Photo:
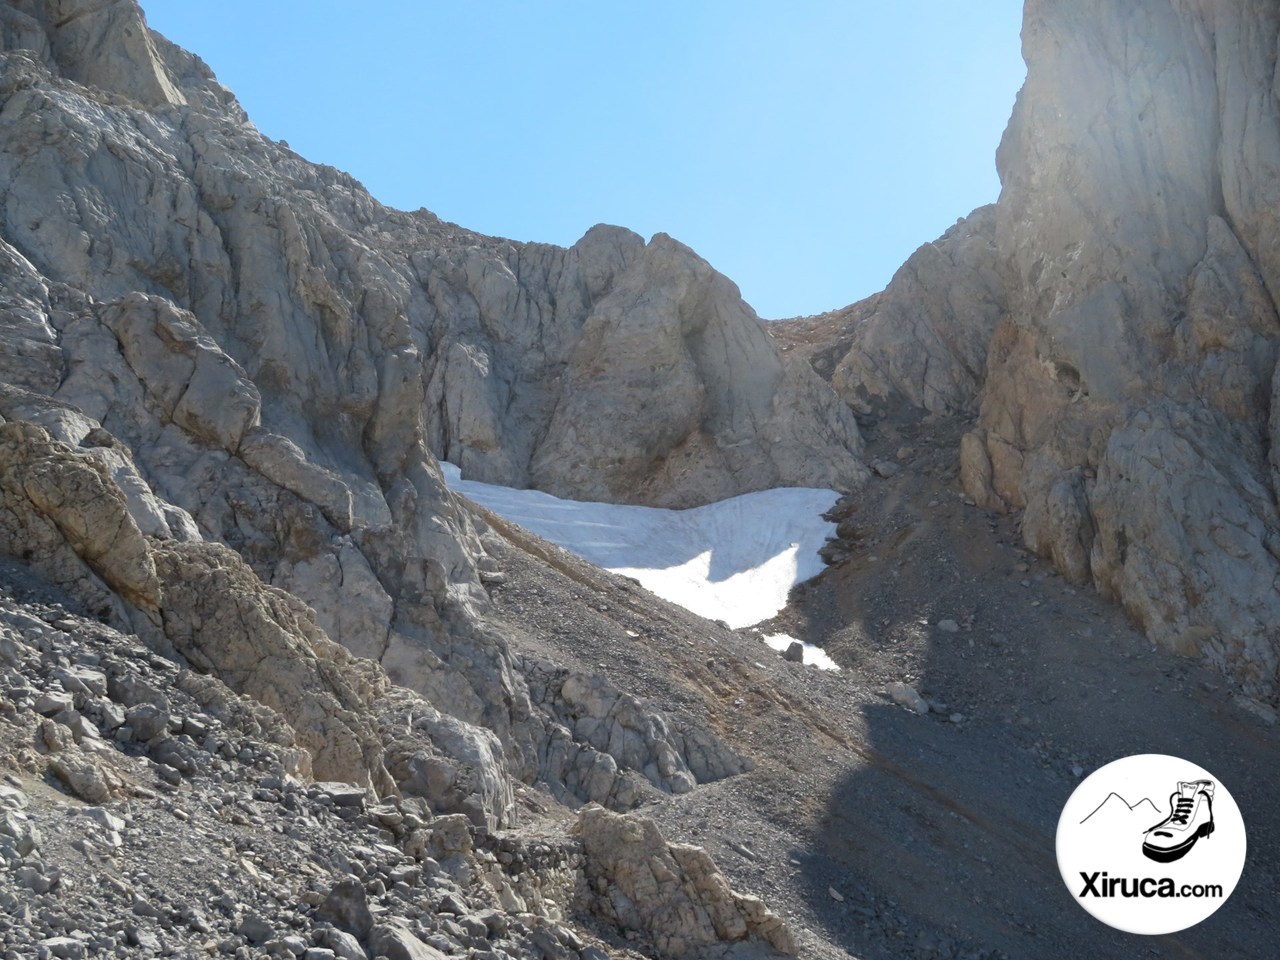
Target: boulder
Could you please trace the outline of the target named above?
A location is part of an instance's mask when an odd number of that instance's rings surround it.
[[[795,955],[798,949],[788,926],[756,897],[735,893],[701,847],[666,842],[653,821],[634,815],[615,814],[590,804],[581,810],[577,826],[583,844],[589,908],[624,934],[629,932],[650,937],[660,955],[674,958],[695,957],[712,947],[740,941],[756,941],[784,954]]]

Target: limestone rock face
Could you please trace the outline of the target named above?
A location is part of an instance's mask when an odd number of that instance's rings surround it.
[[[287,721],[293,731],[287,739],[307,751],[300,773],[369,786],[381,796],[404,789],[427,798],[441,811],[464,810],[480,825],[497,826],[510,819],[513,804],[506,755],[496,735],[440,713],[408,690],[393,689],[379,665],[357,658],[323,634],[311,610],[290,594],[262,583],[240,556],[223,544],[145,537],[131,515],[128,500],[93,453],[76,450],[33,423],[15,420],[0,424],[0,552],[22,557],[51,581],[152,642]],[[100,792],[84,766],[69,763],[62,775],[80,795]],[[113,689],[112,694],[155,711],[156,692]],[[208,693],[193,676],[186,691],[202,702]],[[147,720],[132,715],[127,719],[141,733]],[[155,722],[162,726],[168,716],[157,712]],[[439,775],[422,778],[423,768]]]
[[[764,328],[730,282],[672,238],[659,234],[614,281],[607,295],[594,304],[571,354],[545,437],[531,460],[533,484],[557,495],[608,501],[639,501],[664,506],[686,507],[722,498],[727,490],[738,492],[790,485],[849,487],[862,477],[848,453],[861,450],[856,424],[831,393],[804,365],[785,365]]]
[[[486,621],[484,522],[446,490],[435,457],[449,457],[475,478],[608,499],[688,505],[778,484],[854,486],[864,474],[856,425],[844,403],[804,365],[785,360],[735,286],[677,241],[600,225],[568,249],[482,237],[420,211],[405,214],[378,205],[353,178],[307,161],[260,134],[202,61],[150,32],[133,0],[17,0],[0,3],[0,419],[0,542],[103,616],[277,710],[292,725],[316,775],[425,795],[437,809],[495,827],[512,813],[511,779],[542,780],[573,805],[590,797],[625,807],[650,788],[675,791],[740,770],[741,761],[706,730],[674,729],[653,710],[625,710],[627,722],[589,732],[550,702],[535,703],[509,640]]]
[[[1185,4],[1097,2],[1069,5],[1028,2],[1023,37],[1029,75],[997,158],[1005,188],[997,208],[997,245],[1010,273],[1009,310],[992,343],[978,429],[963,451],[964,480],[972,496],[991,507],[1024,507],[1027,541],[1079,582],[1090,578],[1121,601],[1159,642],[1184,653],[1203,653],[1236,675],[1251,695],[1275,695],[1280,651],[1272,629],[1278,598],[1276,475],[1267,460],[1273,426],[1272,384],[1279,330],[1274,297],[1280,290],[1280,219],[1274,202],[1280,187],[1280,125],[1274,81],[1280,13],[1270,3]]]
[[[755,940],[784,955],[796,955],[797,947],[788,926],[756,897],[735,893],[703,848],[682,844],[668,844],[653,822],[636,815],[615,815],[595,805],[581,811],[577,828],[582,838],[591,909],[622,930],[651,936],[660,955],[675,958],[696,957],[725,942]]]
[[[31,3],[2,5],[5,45],[0,64],[4,119],[0,126],[0,257],[9,278],[0,295],[0,374],[37,397],[20,412],[73,445],[100,426],[130,454],[136,519],[150,533],[222,541],[240,553],[260,576],[314,606],[325,631],[462,717],[489,723],[510,747],[517,742],[523,700],[503,646],[479,627],[486,601],[474,563],[482,553],[471,522],[443,485],[432,454],[458,462],[470,477],[522,486],[535,482],[562,493],[683,506],[777,484],[852,486],[863,476],[856,425],[840,401],[802,365],[785,364],[736,288],[685,247],[663,236],[649,243],[621,228],[595,227],[569,249],[484,238],[420,212],[388,211],[345,174],[311,164],[258,134],[230,95],[199,60],[146,31],[136,4]]]
[[[666,793],[684,794],[700,783],[708,783],[752,769],[752,762],[736,753],[709,729],[698,727],[674,728],[660,712],[618,689],[598,674],[575,673],[525,658],[520,665],[527,680],[531,701],[549,714],[549,733],[538,753],[543,779],[563,787],[563,796],[599,803],[613,809],[627,810],[645,798],[644,782]]]
[[[964,487],[980,506],[1021,511],[1024,538],[1076,583],[1092,582],[1125,605],[1158,642],[1188,654],[1203,654],[1236,676],[1250,696],[1276,696],[1280,647],[1273,630],[1278,578],[1276,370],[1280,279],[1280,114],[1275,83],[1280,10],[1259,0],[1234,3],[1097,0],[1072,4],[1027,0],[1022,45],[1029,72],[996,158],[1004,189],[995,208],[983,208],[910,259],[884,293],[848,310],[848,322],[819,317],[840,358],[831,381],[855,407],[896,396],[936,413],[980,413],[958,451]]]
[[[3,13],[7,36],[4,49],[25,48],[44,53],[69,79],[110,92],[122,94],[149,106],[186,103],[167,70],[138,6],[129,0],[19,0]]]
[[[1005,286],[1001,261],[996,246],[996,211],[993,205],[975,210],[936,241],[921,246],[898,271],[888,286],[852,325],[846,352],[833,371],[832,384],[844,399],[857,409],[867,410],[871,401],[903,401],[937,414],[975,411],[986,373],[987,346],[1005,307]]]

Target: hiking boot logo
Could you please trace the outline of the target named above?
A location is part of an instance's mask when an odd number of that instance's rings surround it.
[[[1170,815],[1145,832],[1141,851],[1148,858],[1163,864],[1181,859],[1194,847],[1198,840],[1211,836],[1214,831],[1213,806],[1214,782],[1209,779],[1178,783],[1178,788],[1170,797]]]
[[[1221,907],[1238,884],[1244,867],[1247,842],[1241,810],[1221,778],[1192,762],[1164,754],[1140,754],[1121,758],[1100,767],[1077,785],[1063,806],[1054,843],[1058,866],[1069,896],[1084,910],[1103,923],[1129,933],[1154,936],[1175,933],[1202,921]]]

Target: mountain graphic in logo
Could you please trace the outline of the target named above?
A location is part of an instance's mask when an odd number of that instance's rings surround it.
[[[1084,818],[1080,823],[1115,825],[1142,822],[1143,826],[1138,828],[1138,832],[1144,832],[1153,823],[1160,819],[1161,815],[1160,811],[1148,797],[1131,804],[1116,792],[1111,792],[1102,803]]]
[[[1079,782],[1059,817],[1055,848],[1060,873],[1072,897],[1087,912],[1104,923],[1128,933],[1156,936],[1184,930],[1212,915],[1238,885],[1244,865],[1246,848],[1245,826],[1238,807],[1225,786],[1202,767],[1184,759],[1162,754],[1137,754],[1109,762]]]

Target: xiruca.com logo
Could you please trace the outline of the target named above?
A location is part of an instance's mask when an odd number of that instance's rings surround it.
[[[1212,914],[1234,890],[1243,869],[1246,847],[1245,828],[1238,808],[1227,789],[1205,769],[1178,758],[1154,753],[1123,758],[1100,768],[1082,782],[1067,801],[1059,821],[1056,844],[1058,864],[1068,890],[1081,906],[1096,918],[1120,930],[1140,934],[1167,934],[1190,927]]]

